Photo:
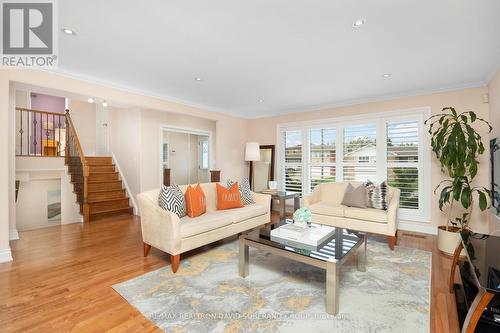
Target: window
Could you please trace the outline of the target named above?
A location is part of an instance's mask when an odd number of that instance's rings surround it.
[[[309,167],[309,181],[311,190],[320,183],[336,181],[336,137],[337,133],[335,128],[320,128],[318,129],[311,129],[310,132],[309,156],[310,160]]]
[[[343,179],[349,181],[356,181],[363,182],[367,180],[371,180],[373,181],[377,179],[376,174],[377,169],[376,162],[377,147],[376,142],[377,133],[375,124],[366,124],[361,125],[353,125],[344,127],[343,146],[343,160],[344,164],[343,169]]]
[[[281,144],[278,148],[280,159],[278,166],[281,174],[279,187],[284,190],[308,194],[319,184],[327,182],[346,181],[364,182],[368,180],[375,182],[387,181],[389,185],[401,189],[400,214],[403,219],[414,221],[428,221],[430,217],[430,195],[423,196],[430,191],[430,149],[423,122],[430,114],[429,109],[419,109],[405,117],[399,112],[380,114],[374,116],[352,117],[309,122],[300,127],[294,124],[289,127],[285,125],[277,125]]]
[[[201,141],[200,142],[200,169],[208,169],[209,167],[209,141],[207,140],[203,140]]]
[[[284,187],[285,191],[296,192],[302,193],[302,130],[292,130],[283,132],[284,161],[283,178]]]
[[[404,209],[419,209],[419,166],[418,162],[419,156],[419,129],[418,122],[387,122],[387,180],[389,185],[401,189],[400,207]]]
[[[163,143],[163,167],[168,169],[169,165],[168,161],[169,153],[168,143]]]

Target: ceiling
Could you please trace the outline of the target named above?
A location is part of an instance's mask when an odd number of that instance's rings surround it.
[[[251,118],[442,90],[482,85],[486,83],[500,64],[500,0],[379,0],[375,1],[309,0],[210,0],[184,0],[180,1],[164,0],[137,1],[131,0],[59,0],[59,26],[73,29],[77,33],[72,36],[61,33],[59,37],[59,72],[134,91],[234,115]],[[366,20],[364,25],[354,28],[353,21],[360,18]],[[383,78],[383,73],[392,73],[390,78]]]

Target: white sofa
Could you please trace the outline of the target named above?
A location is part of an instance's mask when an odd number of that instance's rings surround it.
[[[393,250],[397,239],[396,239],[398,223],[398,213],[400,193],[399,189],[392,187],[388,187],[387,203],[388,207],[387,211],[371,208],[364,208],[348,207],[341,204],[344,192],[349,182],[340,182],[338,183],[326,183],[316,186],[311,195],[304,197],[304,205],[311,210],[313,222],[317,223],[369,233],[384,235],[389,236],[389,246]],[[362,183],[350,182],[355,188]]]
[[[270,222],[270,207],[271,195],[252,193],[255,203],[244,207],[220,211],[216,209],[217,200],[216,183],[206,183],[201,185],[206,197],[206,206],[207,212],[199,217],[191,218],[187,216],[180,218],[175,214],[159,208],[158,199],[160,188],[144,192],[137,195],[141,218],[141,227],[144,246],[144,256],[148,255],[150,248],[154,247],[170,254],[173,273],[177,271],[180,259],[180,254],[227,237],[252,229]],[[181,190],[185,193],[187,185],[180,186]]]

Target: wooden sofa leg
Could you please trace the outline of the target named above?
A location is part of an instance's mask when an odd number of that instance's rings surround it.
[[[151,247],[152,246],[146,243],[143,243],[144,257],[147,257],[150,251]]]
[[[394,250],[394,248],[396,244],[397,237],[395,236],[389,236],[388,239],[389,246],[391,250]]]
[[[170,256],[171,260],[171,268],[173,273],[176,273],[179,267],[180,259],[180,254],[176,255],[172,255]]]

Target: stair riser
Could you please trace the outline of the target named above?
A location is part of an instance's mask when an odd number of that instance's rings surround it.
[[[87,157],[86,160],[87,165],[92,166],[101,166],[112,165],[112,158],[110,157]]]
[[[103,200],[114,199],[125,199],[126,197],[125,190],[119,190],[117,191],[96,192],[92,192],[88,193],[88,200],[91,201]]]
[[[113,212],[103,213],[90,214],[90,221],[94,221],[106,218],[109,218],[124,215],[132,215],[133,213],[133,208],[129,207],[130,208],[121,209],[123,210]]]
[[[119,180],[118,174],[116,173],[105,173],[101,174],[97,173],[99,174],[92,174],[88,177],[88,181],[90,182],[103,181],[114,181]]]
[[[101,173],[111,173],[116,171],[114,166],[112,165],[110,166],[90,166],[89,171],[92,176],[92,174]]]
[[[101,202],[95,203],[89,203],[89,205],[90,213],[93,214],[108,210],[124,208],[129,208],[129,200],[127,197],[126,199],[122,199],[118,200]]]
[[[101,183],[89,183],[88,186],[88,190],[89,192],[98,191],[106,191],[123,190],[121,181],[115,181],[117,182]]]

